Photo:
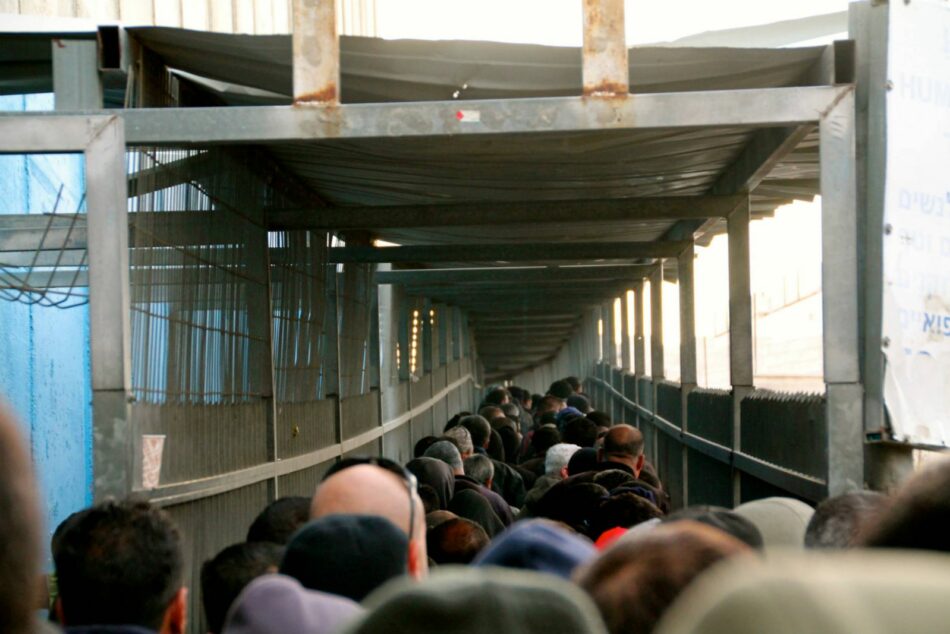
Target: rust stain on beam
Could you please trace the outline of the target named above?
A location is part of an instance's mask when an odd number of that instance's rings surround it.
[[[624,9],[624,0],[583,0],[584,26],[582,55],[583,59],[583,96],[590,97],[626,98],[629,93],[629,78],[628,59],[625,38]]]

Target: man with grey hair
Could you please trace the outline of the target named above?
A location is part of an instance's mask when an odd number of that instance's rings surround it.
[[[475,453],[472,437],[468,429],[460,425],[447,429],[443,434],[443,437],[451,439],[457,447],[461,455],[462,461]]]
[[[519,519],[526,517],[532,517],[538,503],[545,493],[558,482],[568,477],[567,466],[573,454],[581,448],[577,445],[568,443],[558,443],[549,448],[545,456],[545,474],[537,479],[533,487],[527,494]]]
[[[455,477],[455,493],[466,489],[473,490],[487,499],[493,510],[507,527],[513,522],[513,514],[510,507],[501,496],[487,487],[465,474],[462,457],[454,444],[446,440],[442,440],[435,443],[427,449],[424,455],[445,462],[452,470]]]
[[[464,460],[463,463],[465,474],[470,477],[483,486],[490,489],[492,486],[492,482],[494,475],[494,465],[491,459],[484,455],[476,454]]]
[[[463,458],[455,444],[447,440],[441,440],[432,444],[424,453],[424,457],[434,458],[440,460],[448,465],[452,470],[455,476],[464,475]]]

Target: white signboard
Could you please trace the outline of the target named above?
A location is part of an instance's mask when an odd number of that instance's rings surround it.
[[[884,279],[882,345],[886,360],[884,398],[898,440],[935,445],[947,445],[950,440],[950,4],[945,0],[890,1],[888,56],[887,141],[883,252]]]

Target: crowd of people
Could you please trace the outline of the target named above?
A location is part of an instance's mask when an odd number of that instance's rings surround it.
[[[229,546],[201,565],[200,589],[207,631],[213,634],[399,634],[404,632],[644,634],[650,632],[927,632],[943,630],[950,619],[950,559],[939,551],[950,550],[950,459],[919,473],[892,495],[861,490],[827,499],[814,508],[796,498],[774,497],[748,502],[732,509],[704,505],[673,509],[659,473],[645,456],[641,431],[595,409],[575,377],[555,382],[543,396],[512,386],[491,388],[477,412],[461,412],[449,420],[441,434],[415,442],[413,459],[402,465],[382,457],[344,458],[327,471],[311,498],[286,496],[265,507],[248,528],[246,541]],[[105,501],[69,516],[51,537],[55,584],[41,584],[39,506],[28,458],[13,422],[0,412],[0,631],[15,634],[64,630],[69,634],[177,634],[185,631],[189,616],[181,535],[167,513],[139,499]],[[41,619],[36,607],[48,600],[48,618]]]

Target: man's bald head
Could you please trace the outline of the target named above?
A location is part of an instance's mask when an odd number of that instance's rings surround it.
[[[643,451],[644,445],[644,439],[642,433],[634,427],[626,424],[617,424],[609,429],[604,437],[601,452],[601,459],[626,464],[633,470],[635,476],[639,477],[644,461]]]
[[[644,439],[642,433],[634,427],[626,424],[618,424],[609,429],[603,440],[603,449],[605,454],[609,456],[627,456],[635,458],[643,453]]]
[[[410,495],[405,481],[396,474],[374,465],[361,464],[346,468],[333,474],[319,485],[311,503],[311,518],[316,519],[330,515],[348,514],[376,515],[386,518],[411,537],[410,550],[410,569],[413,573],[413,559],[424,572],[426,560],[425,511],[419,496],[412,491],[411,502],[414,506],[414,525],[410,532]]]

